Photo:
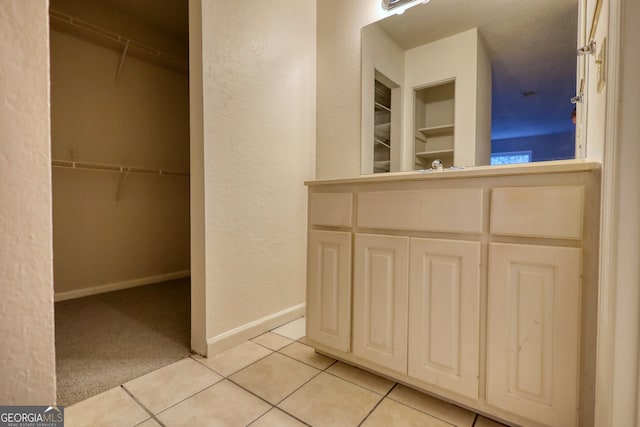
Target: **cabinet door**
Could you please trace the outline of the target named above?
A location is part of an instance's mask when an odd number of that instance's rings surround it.
[[[474,399],[478,399],[479,333],[480,242],[473,242],[412,238],[411,243],[410,265],[409,346],[408,375],[449,390]]]
[[[487,331],[487,400],[489,404],[540,422],[546,425],[567,427],[576,425],[577,397],[577,376],[579,363],[579,322],[581,249],[573,248],[491,243],[489,247],[488,320]]]
[[[347,232],[317,231],[309,231],[307,307],[306,330],[307,337],[311,340],[343,352],[348,352],[350,344],[351,270],[351,233]]]
[[[405,237],[383,236],[356,234],[355,246],[353,345],[353,354],[366,360],[406,374],[407,362],[407,326],[408,304],[408,257],[409,239]]]

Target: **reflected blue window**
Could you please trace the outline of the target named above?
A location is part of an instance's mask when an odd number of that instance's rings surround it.
[[[516,151],[512,152],[491,153],[491,165],[515,164],[522,163],[526,163],[531,162],[532,151]]]

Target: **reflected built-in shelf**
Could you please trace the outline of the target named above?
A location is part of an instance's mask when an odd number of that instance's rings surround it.
[[[431,126],[418,129],[419,132],[428,137],[429,136],[444,134],[453,133],[454,129],[454,124],[444,124],[446,125]]]
[[[453,153],[453,149],[445,149],[441,150],[436,150],[420,152],[415,153],[415,156],[422,157],[432,157],[438,155],[447,154],[451,154]]]

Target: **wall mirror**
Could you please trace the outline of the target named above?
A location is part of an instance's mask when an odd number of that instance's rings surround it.
[[[432,0],[428,3],[416,5],[400,15],[392,15],[362,28],[362,174],[414,170],[430,168],[434,160],[439,160],[446,166],[468,166],[568,159],[576,157],[576,125],[571,115],[575,108],[570,99],[576,95],[578,61],[576,54],[580,17],[578,0],[537,0],[529,3],[516,0],[494,0],[486,3],[473,0]]]

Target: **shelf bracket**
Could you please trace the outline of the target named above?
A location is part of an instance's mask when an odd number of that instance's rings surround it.
[[[127,40],[120,60],[116,75],[116,81],[117,81],[122,70],[130,42],[131,41]]]
[[[130,167],[126,168],[126,174],[125,172],[125,168],[121,166],[120,171],[121,172],[119,181],[118,186],[115,197],[115,201],[117,202],[120,200],[123,189],[126,182],[131,171]]]

